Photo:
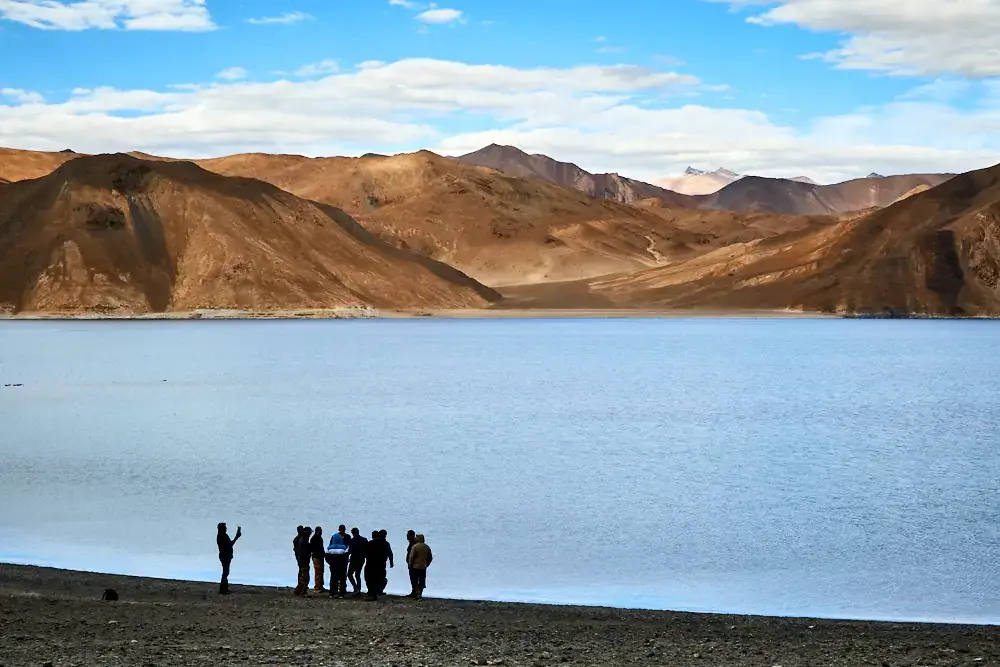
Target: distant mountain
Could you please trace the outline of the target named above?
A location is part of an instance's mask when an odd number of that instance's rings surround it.
[[[688,195],[709,195],[744,177],[729,170],[721,168],[711,172],[703,171],[689,166],[682,176],[662,180],[658,184],[666,189]]]
[[[885,177],[879,176],[853,180],[833,185],[819,185],[787,179],[779,179],[750,176],[739,179],[714,194],[700,199],[699,208],[705,208],[747,212],[752,211],[805,215],[837,215],[870,208],[882,208],[895,202],[902,196],[921,186],[934,187],[952,178],[952,174],[918,174]]]
[[[495,169],[517,177],[537,179],[583,192],[591,196],[629,204],[650,198],[658,198],[673,206],[684,207],[694,207],[696,202],[683,194],[661,187],[615,174],[596,174],[588,172],[573,163],[561,162],[540,154],[529,154],[515,147],[493,144],[480,150],[454,158],[463,163]]]
[[[763,240],[734,244],[688,260],[628,275],[595,281],[590,287],[593,294],[623,306],[795,309],[843,313],[1000,316],[1000,165],[951,178],[933,188],[915,193],[890,206],[828,226],[802,230]]]
[[[47,152],[0,148],[0,179],[10,182],[37,178],[47,175],[66,162],[80,156],[76,153],[64,151],[58,152]]]
[[[577,189],[559,186],[542,177],[525,177],[436,155],[428,150],[388,157],[370,156],[359,158],[310,158],[288,155],[247,154],[200,161],[201,167],[227,175],[261,179],[302,197],[344,209],[369,230],[393,244],[446,263],[491,286],[568,281],[655,266],[702,250],[705,236],[682,228],[647,207],[627,205],[610,199],[596,199]],[[738,217],[726,211],[724,218]]]
[[[483,307],[500,296],[451,267],[399,249],[377,238],[340,210],[307,201],[259,180],[223,177],[184,161],[146,161],[126,155],[100,155],[74,158],[48,175],[5,185],[0,190],[0,312],[86,312],[131,314],[211,308],[268,311],[362,305],[381,307],[446,308]]]

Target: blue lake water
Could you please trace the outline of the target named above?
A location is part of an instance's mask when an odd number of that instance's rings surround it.
[[[295,585],[291,542],[296,524],[387,529],[397,554],[404,552],[407,527],[424,533],[435,554],[427,595],[786,615],[1000,623],[1000,322],[706,319],[592,320],[409,320],[264,322],[0,322],[0,386],[0,406],[0,559],[81,569],[207,580],[216,578],[215,523],[244,526],[233,565],[233,582]],[[408,592],[405,568],[390,571],[390,592]]]

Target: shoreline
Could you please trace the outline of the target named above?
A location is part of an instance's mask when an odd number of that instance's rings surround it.
[[[0,314],[0,321],[148,321],[178,320],[182,321],[215,320],[404,319],[672,319],[676,318],[735,319],[745,318],[770,319],[842,319],[843,315],[789,310],[612,308],[512,308],[440,309],[397,309],[353,308],[302,309],[271,311],[257,311],[230,309],[124,314],[85,312]]]
[[[291,596],[291,589],[232,584],[232,596],[218,596],[213,583],[156,579],[0,564],[0,664],[174,664],[179,665],[214,664],[471,665],[623,664],[680,666],[710,664],[759,666],[892,664],[951,665],[995,664],[1000,658],[1000,626],[811,619],[438,599],[428,598],[418,603],[391,596],[377,603],[319,595],[304,599]],[[111,586],[122,596],[118,603],[101,602],[101,592]]]

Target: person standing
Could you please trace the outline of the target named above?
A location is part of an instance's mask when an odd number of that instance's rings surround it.
[[[416,534],[414,530],[411,529],[406,532],[407,546],[406,559],[408,570],[409,580],[411,584],[411,593],[406,597],[416,597],[416,586],[413,569],[409,567],[410,555],[412,549],[415,542],[415,538]]]
[[[314,571],[314,592],[320,593],[325,591],[324,584],[325,575],[324,571],[325,561],[325,552],[324,543],[321,526],[317,526],[310,541],[310,549]]]
[[[332,535],[326,551],[326,557],[330,565],[331,574],[330,585],[330,597],[337,596],[344,599],[346,593],[346,584],[348,564],[348,542],[345,541],[346,533],[345,527],[341,525],[337,533]]]
[[[432,562],[433,558],[432,552],[430,548],[425,542],[425,537],[421,534],[417,534],[407,557],[407,564],[414,579],[414,591],[413,598],[421,601],[423,592],[426,587],[426,573],[428,568]]]
[[[377,601],[379,594],[384,591],[386,577],[387,543],[382,537],[379,531],[373,531],[371,539],[368,543],[364,573],[370,601]]]
[[[394,568],[394,556],[391,546],[387,540],[387,530],[383,529],[378,532],[383,545],[383,548],[386,555],[385,560],[388,564],[388,568]],[[387,574],[383,579],[379,593],[384,594],[388,583]],[[387,569],[383,564],[383,571],[387,573]]]
[[[241,536],[241,527],[238,526],[234,539],[229,538],[227,530],[227,524],[221,521],[218,525],[217,544],[220,562],[222,567],[222,574],[220,583],[219,594],[227,595],[230,594],[228,583],[228,579],[230,572],[230,567],[234,554],[234,546],[236,542]]]
[[[369,543],[366,537],[361,536],[358,528],[354,527],[351,531],[351,541],[349,545],[349,567],[348,578],[352,586],[354,595],[361,595],[362,578],[362,574],[364,567]]]
[[[309,570],[311,562],[311,546],[310,542],[313,530],[309,527],[304,527],[301,534],[297,537],[294,543],[295,554],[298,567],[298,580],[295,594],[299,596],[308,596],[308,591],[310,574]]]

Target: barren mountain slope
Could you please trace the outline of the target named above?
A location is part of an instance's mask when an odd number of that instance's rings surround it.
[[[756,211],[806,215],[836,215],[869,208],[889,206],[905,194],[920,186],[937,186],[953,176],[949,174],[920,174],[856,179],[833,185],[818,185],[785,179],[777,179],[747,176],[700,200],[700,208],[742,211]]]
[[[727,247],[678,264],[592,284],[592,291],[619,304],[670,307],[791,308],[832,312],[1000,315],[1000,166],[960,175],[934,188],[909,197],[889,207],[815,231],[802,231],[765,240]]]
[[[243,155],[200,162],[204,167],[225,174],[248,176],[265,180],[298,195],[343,208],[357,218],[367,229],[399,245],[450,264],[490,286],[580,279],[654,266],[702,251],[702,234],[678,228],[653,211],[587,196],[581,192],[464,163],[423,151],[390,157],[334,158],[312,159],[297,156]]]
[[[81,155],[69,151],[59,152],[45,152],[4,148],[0,148],[0,184],[4,181],[17,181],[38,178],[49,174],[61,165]]]
[[[0,309],[8,311],[88,311],[133,313],[218,308],[274,310],[368,304],[385,307],[480,307],[496,294],[453,269],[386,245],[338,210],[326,210],[263,182],[219,176],[188,162],[154,162],[123,155],[103,155],[74,159],[44,178],[9,184],[0,189]]]
[[[501,146],[494,144],[454,159],[468,164],[492,168],[513,176],[538,179],[564,187],[575,189],[595,197],[615,200],[624,203],[630,203],[656,196],[673,207],[694,207],[698,202],[687,195],[647,183],[613,174],[593,174],[572,163],[561,162],[540,154],[529,154],[513,146]]]

